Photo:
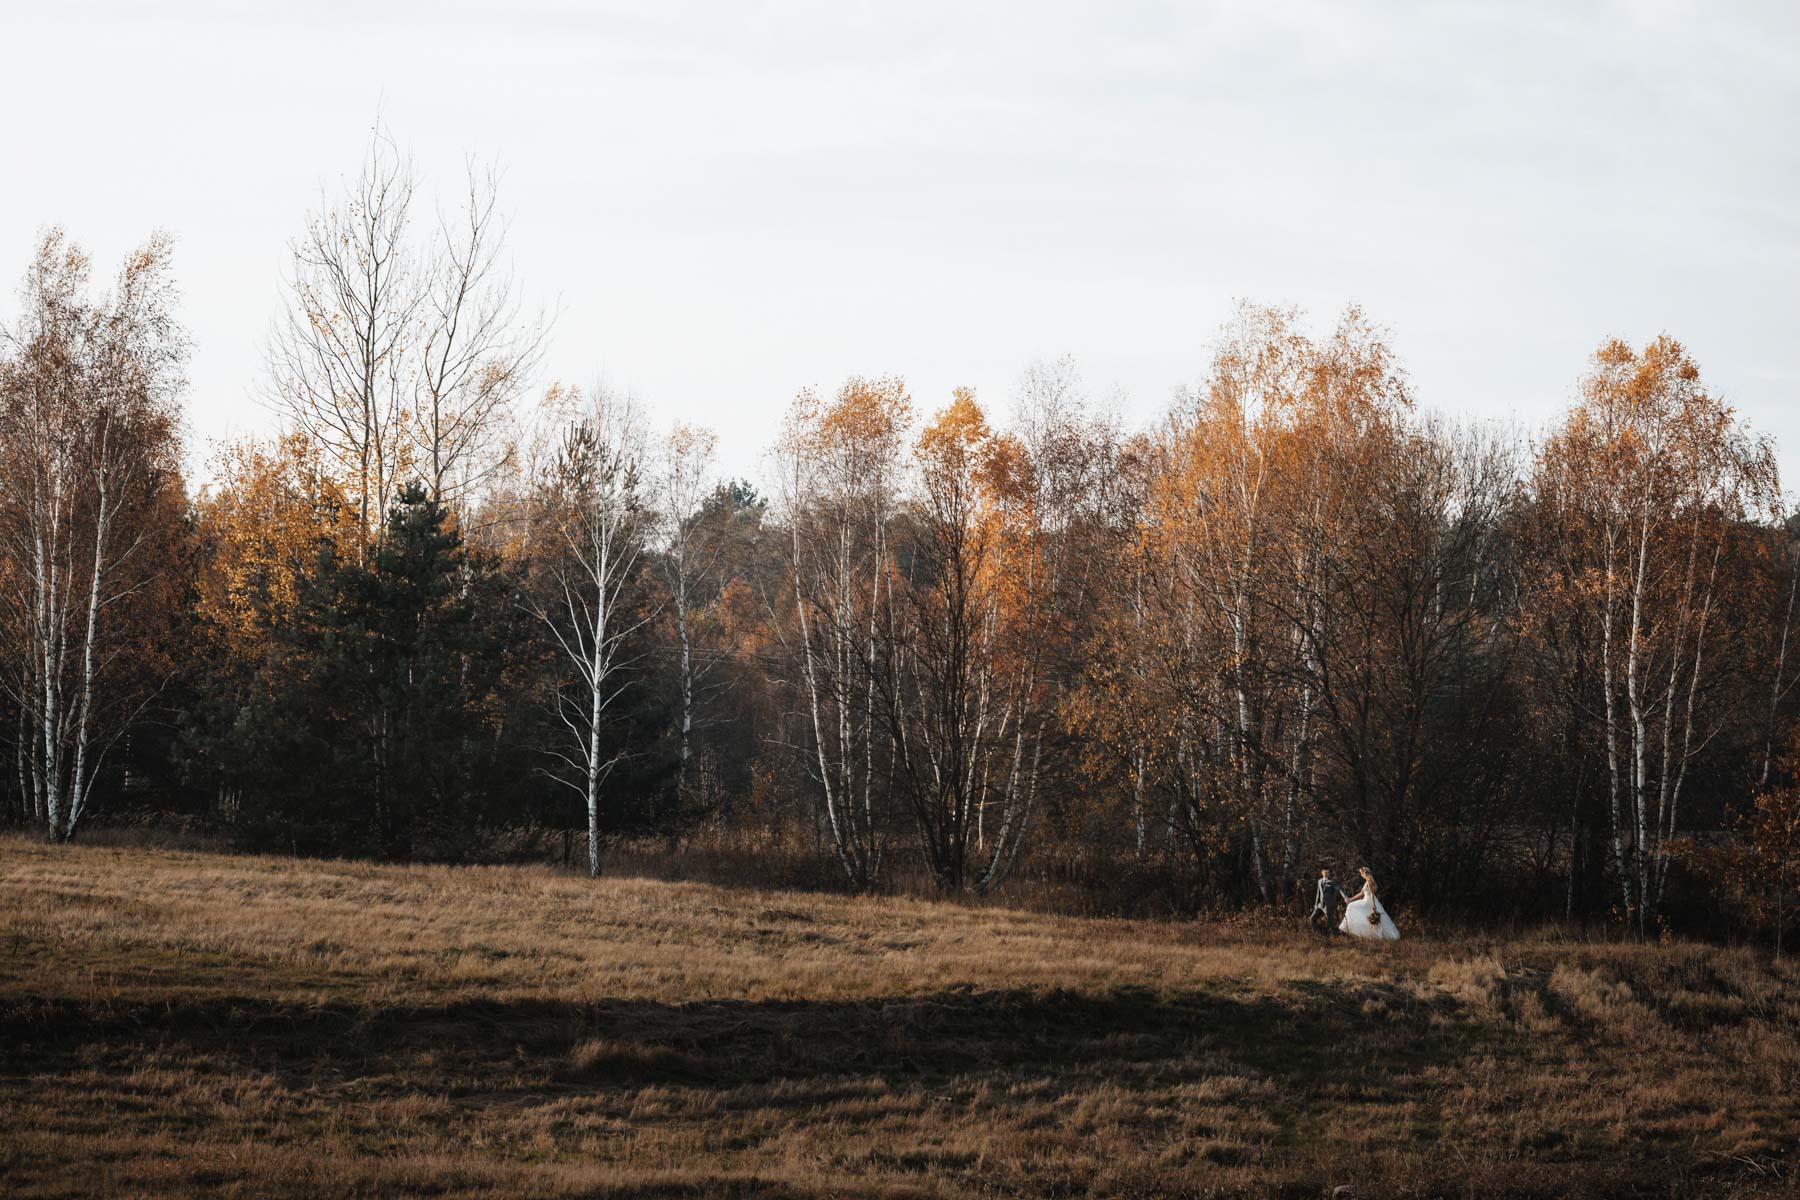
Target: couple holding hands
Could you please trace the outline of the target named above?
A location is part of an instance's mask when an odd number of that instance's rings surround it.
[[[1315,893],[1315,905],[1309,921],[1315,930],[1328,934],[1332,931],[1331,919],[1340,904],[1343,908],[1343,916],[1336,926],[1337,930],[1357,937],[1378,940],[1398,940],[1400,935],[1396,926],[1379,902],[1375,880],[1367,867],[1358,868],[1363,885],[1356,895],[1349,897],[1335,879],[1331,866],[1321,869]]]

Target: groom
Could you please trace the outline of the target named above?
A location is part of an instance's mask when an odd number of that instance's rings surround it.
[[[1325,867],[1321,869],[1315,892],[1315,904],[1309,920],[1313,930],[1329,936],[1337,931],[1339,910],[1347,906],[1348,898],[1334,878],[1332,868]]]

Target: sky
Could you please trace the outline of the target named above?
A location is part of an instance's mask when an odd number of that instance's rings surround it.
[[[800,388],[834,389],[848,375],[903,375],[922,409],[967,384],[999,416],[1031,361],[1073,354],[1092,393],[1118,396],[1129,422],[1153,421],[1177,386],[1203,377],[1212,340],[1237,299],[1303,306],[1320,332],[1352,301],[1389,329],[1422,406],[1538,428],[1561,410],[1600,340],[1674,334],[1754,429],[1777,438],[1786,486],[1800,484],[1800,12],[1792,3],[975,3],[506,3],[0,3],[0,106],[13,116],[0,143],[0,276],[20,278],[38,230],[58,224],[93,253],[100,274],[155,227],[171,231],[191,335],[190,457],[200,465],[210,441],[273,428],[256,395],[288,241],[358,162],[377,115],[448,204],[469,156],[501,166],[511,265],[527,300],[559,313],[540,382],[605,379],[638,395],[660,415],[717,429],[726,471],[753,474],[787,404]]]

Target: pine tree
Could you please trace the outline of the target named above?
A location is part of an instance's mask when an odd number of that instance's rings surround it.
[[[401,490],[367,561],[340,553],[336,542],[324,541],[304,578],[300,598],[215,750],[243,799],[239,827],[250,841],[309,853],[369,853],[405,859],[426,848],[439,856],[462,857],[470,853],[476,832],[496,816],[502,792],[491,788],[496,739],[483,736],[485,722],[496,710],[506,623],[475,619],[478,609],[505,613],[504,584],[492,562],[467,550],[448,510],[415,483]]]

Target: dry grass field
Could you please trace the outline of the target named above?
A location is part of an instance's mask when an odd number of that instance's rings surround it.
[[[1254,1195],[1321,1196],[1346,1183],[1364,1196],[1794,1195],[1800,1158],[1800,972],[1743,950],[1567,941],[1547,934],[1497,942],[1417,936],[1390,948],[1320,942],[1285,928],[1069,920],[991,908],[612,879],[596,883],[546,869],[399,867],[98,847],[55,848],[0,838],[0,1191],[9,1197],[166,1195],[791,1196],[841,1197]]]

